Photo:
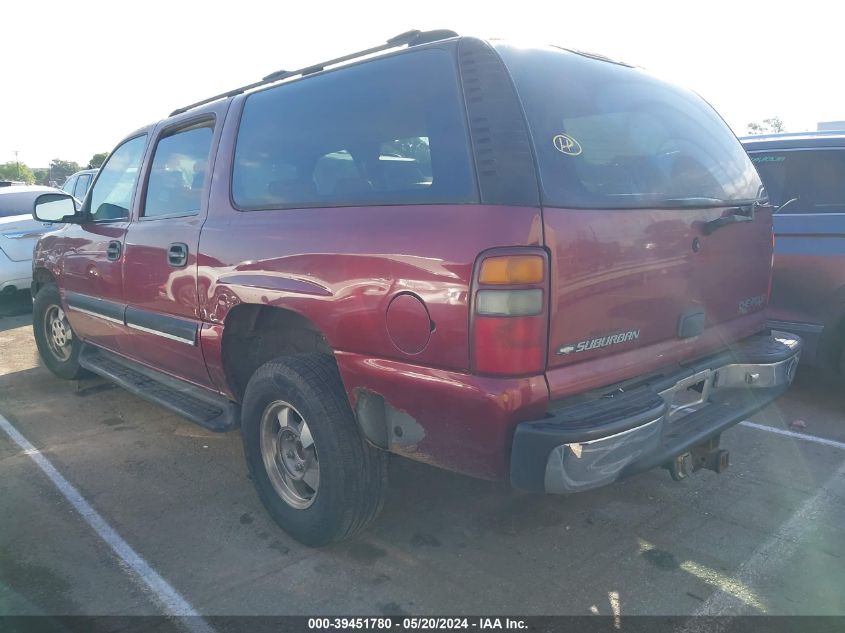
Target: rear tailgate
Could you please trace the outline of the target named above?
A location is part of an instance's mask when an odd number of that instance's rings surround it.
[[[557,367],[657,343],[674,341],[677,346],[689,347],[687,339],[763,309],[767,300],[771,258],[771,214],[766,210],[756,212],[754,222],[725,226],[707,236],[702,227],[708,222],[724,215],[726,209],[588,210],[544,208],[545,240],[552,253],[552,298],[548,359],[548,367]],[[715,344],[729,344],[727,330],[721,329]],[[666,355],[672,349],[662,346],[661,354]]]
[[[592,360],[598,361],[590,371],[620,380],[640,375],[672,363],[688,360],[763,328],[763,312],[768,300],[772,257],[771,208],[762,203],[764,193],[757,173],[736,137],[711,107],[698,96],[624,64],[556,48],[527,49],[496,45],[513,78],[531,133],[540,177],[544,223],[544,241],[551,254],[551,294],[547,368],[561,368]],[[586,376],[589,363],[568,374]]]

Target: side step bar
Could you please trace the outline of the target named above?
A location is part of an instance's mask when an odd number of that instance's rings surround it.
[[[113,382],[138,396],[164,407],[212,431],[223,432],[233,430],[239,426],[240,408],[238,404],[230,401],[222,396],[134,362],[90,344],[84,344],[78,361],[82,367]]]

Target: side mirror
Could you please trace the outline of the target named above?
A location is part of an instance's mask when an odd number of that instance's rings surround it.
[[[82,218],[77,213],[77,204],[75,198],[68,194],[62,193],[46,193],[37,197],[35,200],[32,214],[34,219],[42,222],[55,223],[81,223]]]

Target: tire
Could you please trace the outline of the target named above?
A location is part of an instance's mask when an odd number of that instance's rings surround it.
[[[243,403],[241,429],[245,455],[251,477],[261,500],[274,521],[295,539],[308,546],[321,546],[348,538],[368,526],[377,516],[382,508],[387,482],[387,455],[366,442],[353,415],[333,357],[325,354],[309,353],[282,357],[268,362],[258,369],[248,383]]]
[[[78,359],[82,346],[82,342],[73,332],[67,320],[60,299],[59,291],[54,283],[48,283],[41,287],[33,300],[33,328],[34,336],[41,359],[50,371],[58,377],[68,380],[78,379],[88,373],[80,367]],[[60,345],[53,333],[52,323],[60,320],[64,333],[65,345]]]

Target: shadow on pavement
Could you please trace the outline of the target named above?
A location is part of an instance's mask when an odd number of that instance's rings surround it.
[[[32,308],[31,296],[29,291],[19,291],[11,294],[4,294],[0,295],[0,332],[19,327],[23,324],[21,317],[31,314]]]

